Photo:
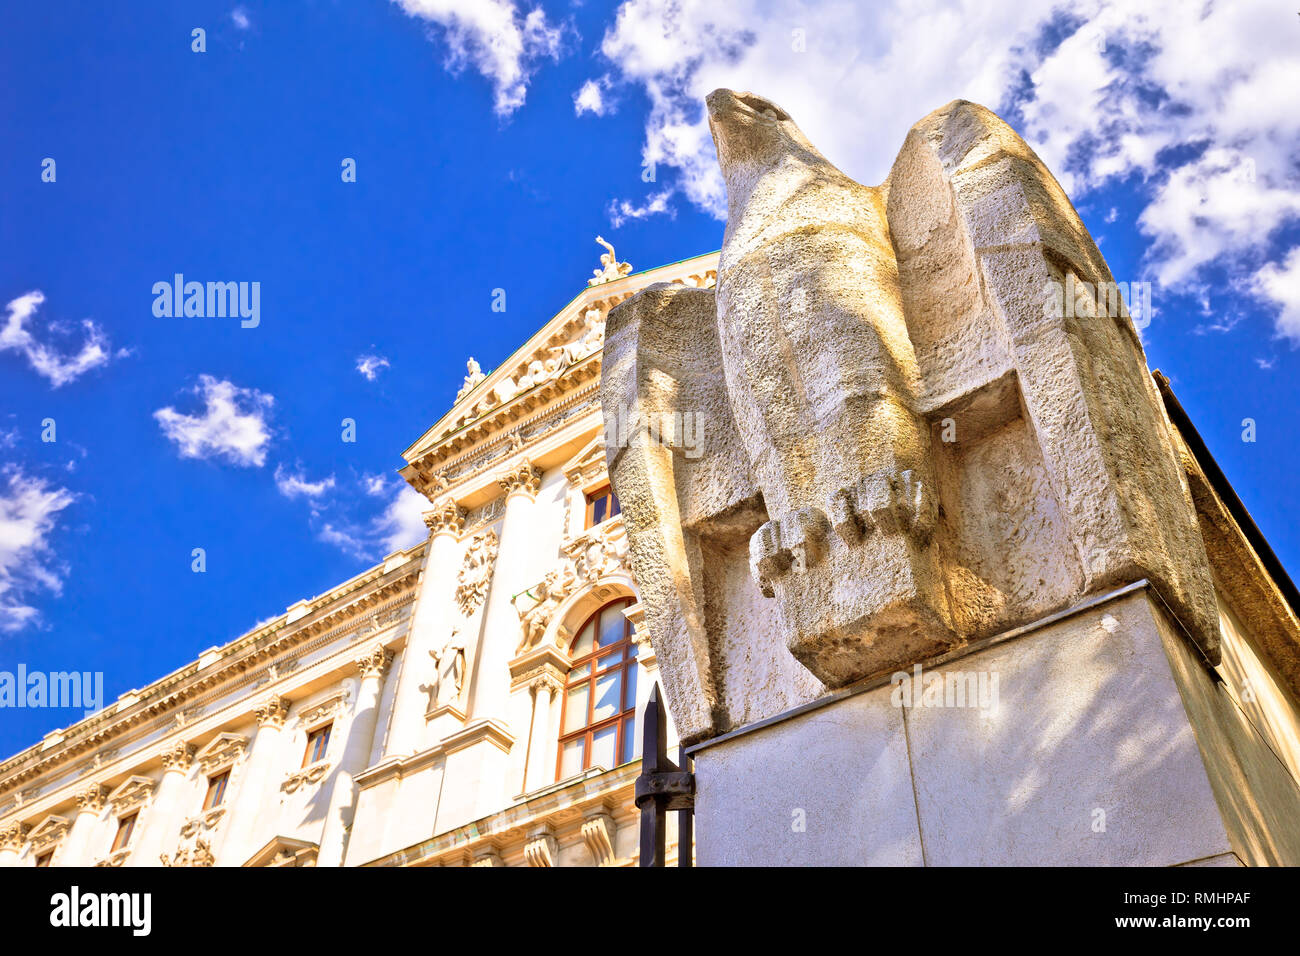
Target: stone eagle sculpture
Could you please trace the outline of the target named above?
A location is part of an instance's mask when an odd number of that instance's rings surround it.
[[[727,190],[728,216],[715,290],[654,284],[612,310],[606,325],[601,394],[607,422],[629,408],[638,424],[623,444],[606,441],[609,473],[620,499],[649,630],[678,732],[688,742],[704,738],[1044,616],[1117,584],[1150,578],[1208,659],[1217,660],[1218,622],[1209,570],[1186,482],[1136,331],[1126,312],[1050,308],[1064,285],[1112,283],[1108,268],[1059,184],[1023,140],[992,112],[966,101],[954,101],[913,126],[884,185],[863,187],[826,160],[778,105],[752,94],[718,89],[707,98],[709,120]],[[704,416],[703,454],[694,460],[659,440],[649,423],[677,413]]]

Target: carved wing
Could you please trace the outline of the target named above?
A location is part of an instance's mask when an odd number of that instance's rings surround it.
[[[713,291],[664,283],[649,286],[611,311],[606,328],[601,394],[606,426],[605,444],[610,478],[623,505],[633,567],[646,609],[650,636],[661,667],[681,677],[665,684],[681,739],[697,739],[715,728],[719,702],[712,664],[709,620],[707,546],[725,533],[728,522],[737,524],[735,535],[742,542],[762,518],[736,521],[736,512],[761,508],[732,418],[722,368]],[[692,448],[681,440],[684,422],[694,421],[699,444]]]

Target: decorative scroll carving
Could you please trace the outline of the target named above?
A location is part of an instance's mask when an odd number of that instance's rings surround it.
[[[281,790],[287,793],[293,793],[304,786],[319,782],[326,774],[330,768],[330,763],[322,761],[310,765],[288,775],[281,785]]]
[[[555,838],[549,831],[534,834],[524,846],[524,855],[527,865],[534,867],[554,867],[558,850]]]
[[[22,823],[12,823],[0,830],[0,850],[9,850],[18,851],[26,840],[31,829],[30,825]]]
[[[296,719],[296,726],[310,728],[342,710],[349,696],[346,690],[340,690],[321,702],[301,710]]]
[[[602,813],[587,819],[581,826],[581,834],[597,866],[609,866],[616,862],[615,843],[616,825],[611,815]]]
[[[179,830],[182,836],[188,838],[203,830],[210,830],[215,828],[226,815],[227,807],[223,805],[211,808],[185,821]]]
[[[463,614],[467,617],[471,616],[485,600],[498,548],[498,540],[494,531],[488,531],[475,537],[467,550],[462,568],[459,573],[456,600]]]
[[[608,575],[628,570],[628,540],[622,521],[618,519],[605,523],[585,534],[576,538],[561,547],[572,563],[573,573],[580,580],[593,583]]]

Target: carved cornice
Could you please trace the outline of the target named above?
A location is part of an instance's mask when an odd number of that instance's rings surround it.
[[[467,513],[465,509],[456,504],[454,500],[448,499],[423,514],[423,519],[430,532],[435,535],[445,533],[458,536],[463,530]]]
[[[254,713],[259,726],[270,726],[276,728],[282,728],[287,718],[291,704],[288,699],[277,696],[272,696],[261,706],[255,709]]]
[[[570,669],[570,663],[566,654],[555,646],[544,645],[519,656],[509,663],[512,690],[527,685],[535,693],[539,688],[550,687],[556,695],[563,689],[567,673]]]
[[[517,464],[501,473],[497,478],[498,483],[508,496],[515,494],[524,494],[531,498],[535,497],[541,485],[542,473],[541,469],[536,467],[527,459],[523,459]]]
[[[101,784],[94,784],[76,791],[75,799],[80,812],[87,812],[98,813],[103,810],[107,802],[109,791],[107,787]]]
[[[356,659],[355,664],[362,678],[373,677],[381,678],[386,672],[394,656],[393,652],[380,645],[375,645],[372,649]]]
[[[391,601],[394,610],[411,603],[420,568],[421,544],[409,552],[411,560],[390,569],[381,565],[364,574],[300,619],[290,622],[283,617],[250,632],[223,648],[219,659],[202,667],[196,662],[67,729],[57,745],[33,747],[0,764],[0,794],[9,793],[27,781],[119,737],[128,730],[173,712],[195,697],[238,678],[255,667],[317,637],[336,630],[339,637],[360,626],[365,617]]]
[[[194,760],[195,752],[193,747],[183,742],[179,742],[164,750],[161,754],[162,765],[165,772],[171,771],[186,772],[192,765]]]

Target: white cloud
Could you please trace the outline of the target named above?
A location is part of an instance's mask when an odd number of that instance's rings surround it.
[[[52,345],[40,342],[25,325],[46,300],[42,291],[34,290],[9,302],[6,308],[8,314],[4,326],[0,330],[0,352],[12,350],[22,354],[37,373],[47,379],[56,388],[73,381],[89,370],[108,363],[113,356],[107,337],[95,323],[88,319],[82,323],[85,333],[85,339],[79,350],[65,355]],[[119,357],[127,353],[119,352]]]
[[[563,28],[549,23],[540,5],[524,15],[514,0],[477,0],[467,3],[462,0],[393,0],[409,15],[440,29],[448,50],[445,67],[455,73],[468,64],[492,84],[494,95],[494,110],[498,116],[508,116],[524,104],[529,81],[541,59],[558,59],[562,48]]]
[[[381,370],[390,367],[389,360],[381,356],[369,354],[357,357],[356,370],[369,381],[374,381]]]
[[[12,633],[39,621],[39,611],[28,603],[31,593],[44,590],[54,594],[60,593],[65,571],[55,560],[49,539],[59,513],[74,501],[75,496],[64,488],[53,488],[42,479],[26,475],[18,467],[10,466],[3,471],[6,488],[0,492],[0,631]]]
[[[333,474],[316,482],[308,481],[301,471],[294,473],[289,472],[283,465],[277,465],[274,476],[277,488],[282,495],[291,500],[299,497],[311,499],[317,499],[335,487],[335,480]]]
[[[643,219],[653,215],[667,213],[670,217],[675,218],[675,211],[668,202],[673,193],[672,189],[664,189],[647,197],[645,201],[639,205],[625,199],[611,201],[606,211],[614,228],[622,226],[626,221]]]
[[[588,79],[573,96],[575,115],[581,116],[585,113],[590,113],[601,117],[615,113],[614,103],[607,96],[611,83],[607,75],[593,79]]]
[[[251,27],[251,22],[247,12],[242,6],[233,9],[230,14],[231,19],[238,30],[247,30]]]
[[[1300,344],[1300,247],[1290,251],[1283,263],[1266,265],[1255,274],[1255,290],[1259,296],[1279,308],[1276,324],[1277,333],[1290,339],[1293,344]]]
[[[403,482],[397,494],[377,521],[376,527],[382,537],[384,552],[388,553],[413,546],[428,537],[429,530],[423,521],[423,514],[431,508],[428,499]]]
[[[205,407],[201,415],[182,414],[171,407],[156,410],[154,415],[166,437],[177,445],[181,457],[202,459],[217,458],[238,466],[260,466],[264,464],[270,437],[267,416],[274,401],[272,396],[250,388],[242,388],[227,380],[219,380],[209,375],[201,375],[198,386],[192,391],[201,397]]]
[[[725,196],[702,104],[705,95],[717,86],[754,91],[777,101],[830,159],[862,183],[882,182],[910,124],[956,97],[974,100],[1020,120],[1026,137],[1075,199],[1109,182],[1133,175],[1145,200],[1133,213],[1150,242],[1146,268],[1166,286],[1196,295],[1210,268],[1227,267],[1230,284],[1263,289],[1273,273],[1251,278],[1272,253],[1281,227],[1300,218],[1300,184],[1293,161],[1300,152],[1300,114],[1293,102],[1300,85],[1300,50],[1295,43],[1295,11],[1260,0],[1189,5],[1178,0],[1152,0],[1143,4],[1082,0],[1067,6],[1042,0],[929,0],[865,5],[841,0],[810,6],[798,0],[625,0],[601,43],[615,83],[638,85],[651,103],[641,160],[677,171],[671,189],[721,219],[725,214]],[[670,204],[617,200],[612,211],[669,212]],[[1291,329],[1284,310],[1278,331]]]
[[[387,490],[389,486],[388,478],[384,475],[380,474],[366,474],[362,476],[362,487],[364,491],[368,496],[377,497],[383,495]]]

